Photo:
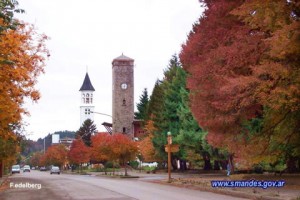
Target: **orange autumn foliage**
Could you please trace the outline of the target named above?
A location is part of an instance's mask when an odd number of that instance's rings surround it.
[[[2,31],[0,35],[0,153],[0,160],[15,156],[19,149],[19,142],[18,131],[21,127],[22,114],[29,114],[23,106],[24,102],[24,98],[28,98],[34,101],[38,100],[40,96],[38,91],[34,87],[37,81],[38,74],[42,73],[45,65],[45,60],[49,53],[45,46],[45,42],[48,36],[36,34],[33,26],[26,24],[16,25],[15,29],[8,28]],[[0,22],[0,27],[9,27],[1,17]]]
[[[75,164],[79,164],[87,162],[91,161],[90,160],[90,148],[86,146],[82,140],[83,139],[76,139],[78,140],[74,140],[72,144],[69,153],[68,151],[68,156],[70,163]]]
[[[144,129],[145,129],[147,135],[138,142],[138,144],[139,150],[142,156],[142,160],[145,162],[151,162],[158,161],[158,157],[156,156],[156,152],[154,147],[153,144],[152,140],[154,136],[153,137],[153,132],[157,129],[154,127],[154,123],[152,120],[148,120],[150,121],[147,121]]]
[[[257,0],[249,1],[235,0],[237,1],[221,0],[212,1],[200,0],[208,7],[195,25],[182,49],[180,56],[184,68],[189,74],[187,85],[190,90],[191,109],[200,126],[209,131],[206,140],[213,146],[224,149],[233,154],[240,165],[249,166],[263,161],[273,163],[281,159],[286,160],[293,157],[299,160],[300,156],[299,118],[300,114],[300,72],[299,67],[300,47],[299,42],[300,28],[299,4],[295,1],[275,1],[269,0],[263,1]]]
[[[63,166],[67,161],[67,154],[68,152],[65,146],[61,144],[57,144],[59,145],[54,145],[48,148],[44,156],[44,165],[46,165],[51,166],[49,165]]]
[[[112,135],[110,135],[107,133],[101,133],[91,137],[92,144],[91,157],[94,160],[101,162],[106,161],[110,161],[114,162],[118,161],[121,165],[125,165],[125,175],[127,175],[127,171],[126,166],[128,161],[133,160],[135,159],[138,152],[138,150],[137,143],[131,140],[128,136],[121,133],[116,133]]]
[[[130,139],[127,135],[120,133],[116,133],[111,136],[111,148],[112,158],[116,160],[118,160],[121,165],[124,165],[125,171],[125,176],[127,176],[127,162],[132,161],[130,160],[135,160],[137,155],[138,151],[137,143]]]
[[[92,142],[91,158],[94,160],[99,161],[120,161],[122,164],[135,158],[136,155],[138,151],[137,145],[138,144],[133,141],[129,139],[126,135],[119,133],[115,133],[117,134],[110,135],[107,133],[101,133],[96,135],[91,138]]]
[[[111,136],[107,133],[100,133],[91,137],[91,159],[95,161],[102,162],[106,161],[111,160],[110,142],[110,138]]]
[[[35,152],[30,158],[30,164],[32,167],[39,166],[43,166],[41,162],[42,156],[43,158],[43,153],[41,152]]]
[[[134,160],[136,157],[138,150],[137,143],[133,141],[127,136],[121,133],[116,133],[111,136],[111,145],[112,157],[119,160],[121,164],[126,164],[127,161]]]
[[[0,125],[1,129],[7,129],[9,124],[20,122],[22,113],[27,114],[26,110],[22,107],[25,97],[32,99],[33,101],[37,101],[40,97],[39,92],[34,87],[37,81],[37,76],[44,72],[45,59],[48,54],[48,51],[45,46],[45,40],[47,40],[47,36],[43,35],[38,35],[34,30],[33,26],[23,24],[19,26],[17,30],[8,30],[2,33],[0,37],[0,104]],[[4,23],[0,19],[0,24]]]

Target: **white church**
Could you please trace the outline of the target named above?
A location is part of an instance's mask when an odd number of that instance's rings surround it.
[[[80,113],[80,125],[81,127],[85,120],[90,119],[93,121],[94,121],[94,107],[95,109],[93,98],[93,93],[95,90],[90,80],[88,73],[86,73],[83,83],[79,91],[81,92],[81,96]]]

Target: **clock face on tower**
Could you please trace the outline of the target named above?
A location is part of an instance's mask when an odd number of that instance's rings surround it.
[[[121,87],[123,90],[127,89],[127,84],[126,83],[122,83],[121,86]]]

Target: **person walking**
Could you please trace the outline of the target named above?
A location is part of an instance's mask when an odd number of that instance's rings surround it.
[[[231,172],[230,162],[229,164],[228,162],[227,167],[227,176],[229,176]]]

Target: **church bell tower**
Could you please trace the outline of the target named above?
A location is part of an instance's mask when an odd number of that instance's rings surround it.
[[[133,136],[133,131],[134,109],[134,60],[126,56],[122,55],[116,58],[112,62],[112,111],[113,123],[112,125],[113,133],[122,133],[127,134],[131,139]]]
[[[83,83],[79,91],[81,92],[81,96],[80,113],[80,127],[81,127],[85,120],[90,119],[93,121],[94,119],[94,114],[93,93],[95,90],[92,84],[91,83],[88,73],[86,73]]]

